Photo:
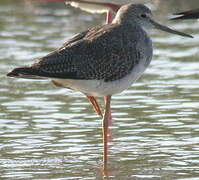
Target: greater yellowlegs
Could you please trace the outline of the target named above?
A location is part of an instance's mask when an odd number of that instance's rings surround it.
[[[178,17],[170,18],[173,20],[179,20],[194,19],[199,19],[199,8],[197,9],[191,10],[178,13],[173,14],[176,15],[178,15]]]
[[[6,75],[11,77],[35,79],[49,79],[62,86],[63,87],[79,91],[90,96],[99,97],[105,97],[105,110],[103,118],[103,127],[104,161],[104,169],[107,169],[107,143],[108,141],[107,132],[111,98],[112,95],[119,93],[128,88],[142,75],[144,71],[149,65],[151,61],[153,52],[152,42],[147,33],[149,29],[156,28],[171,33],[187,37],[193,37],[187,34],[173,30],[165,26],[159,24],[153,20],[151,11],[145,6],[141,4],[128,4],[121,7],[112,23],[110,24],[94,27],[87,30],[76,35],[61,47],[47,55],[38,59],[39,60],[29,67],[21,67],[15,69]]]

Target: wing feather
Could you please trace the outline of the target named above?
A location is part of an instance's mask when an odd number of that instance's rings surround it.
[[[133,31],[125,30],[129,27],[124,27],[124,25],[109,24],[93,28],[78,34],[73,37],[66,42],[62,47],[43,57],[39,59],[39,61],[35,63],[30,67],[35,76],[47,77],[52,78],[75,79],[94,80],[104,80],[105,82],[112,81],[120,79],[130,73],[135,66],[139,63],[139,61],[142,57],[139,49],[136,48],[139,43],[137,35],[138,34],[136,29],[132,30]],[[26,72],[26,75],[31,75]]]

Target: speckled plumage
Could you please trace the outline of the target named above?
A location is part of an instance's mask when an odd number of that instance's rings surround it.
[[[147,35],[139,25],[135,24],[133,25],[129,23],[116,23],[112,24],[95,27],[83,32],[76,35],[67,41],[62,47],[47,55],[41,58],[28,69],[27,69],[27,74],[44,77],[55,78],[68,79],[91,80],[103,80],[106,82],[118,80],[124,77],[129,74],[132,70],[140,61],[142,59],[148,55],[147,59],[150,61],[152,54],[152,50],[151,43]]]
[[[34,75],[48,77],[68,79],[96,80],[104,80],[105,82],[117,80],[122,78],[131,72],[131,71],[139,62],[144,55],[142,51],[143,49],[138,48],[139,44],[149,40],[143,36],[143,40],[138,39],[140,34],[141,36],[144,30],[140,31],[140,28],[135,26],[132,29],[127,23],[126,25],[114,24],[93,28],[85,32],[79,34],[65,43],[62,47],[51,53],[43,57],[37,62],[31,66],[33,76]]]
[[[128,4],[119,10],[115,19],[112,24],[109,24],[91,28],[81,33],[77,34],[63,44],[61,47],[47,55],[37,60],[34,64],[28,67],[17,68],[7,75],[17,77],[28,78],[51,79],[55,83],[71,89],[78,90],[84,93],[98,96],[102,96],[113,93],[118,93],[127,88],[139,77],[150,63],[152,56],[152,43],[145,30],[139,22],[141,17],[140,18],[141,9],[151,15],[150,9],[142,5],[138,5]]]

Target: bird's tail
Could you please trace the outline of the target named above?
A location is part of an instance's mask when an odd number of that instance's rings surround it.
[[[47,79],[47,77],[42,76],[42,73],[37,69],[30,67],[22,67],[20,68],[16,68],[7,74],[7,76],[12,77],[18,78],[33,79]]]

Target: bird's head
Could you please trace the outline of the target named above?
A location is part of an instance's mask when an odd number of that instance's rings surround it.
[[[169,28],[160,24],[153,20],[153,16],[151,10],[147,7],[145,5],[139,4],[135,4],[129,3],[131,4],[127,4],[121,7],[117,13],[117,14],[113,22],[114,23],[128,24],[135,25],[139,25],[146,31],[151,29],[154,28],[164,31],[182,36],[193,38],[192,36]]]

